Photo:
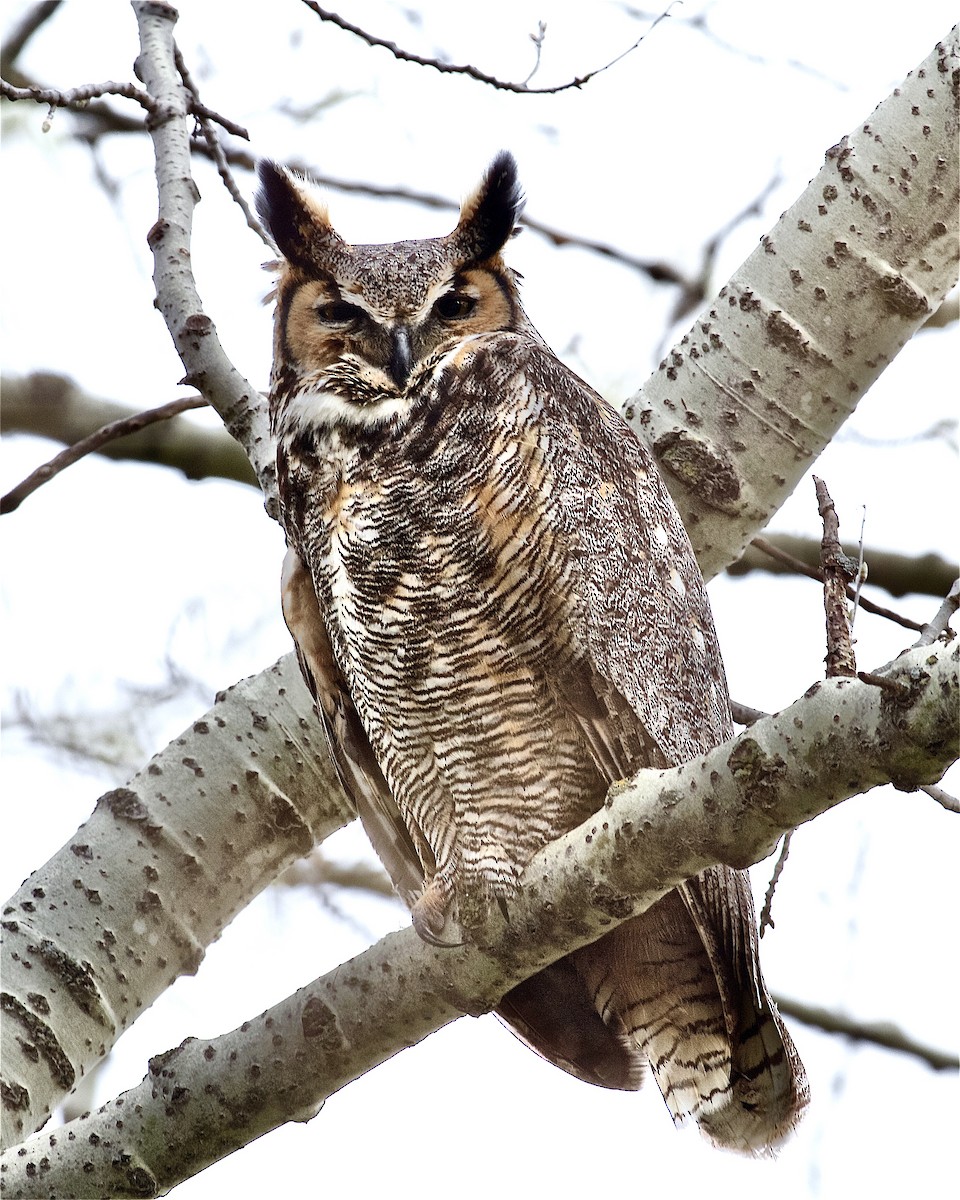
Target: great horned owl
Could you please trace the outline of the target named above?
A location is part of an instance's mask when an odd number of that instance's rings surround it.
[[[283,609],[345,789],[424,939],[439,942],[451,912],[467,932],[492,901],[508,910],[526,865],[539,849],[601,808],[609,785],[645,766],[666,767],[702,753],[732,733],[724,673],[703,582],[682,524],[650,454],[613,410],[550,352],[520,307],[517,278],[500,257],[522,211],[515,161],[501,152],[465,204],[453,233],[434,239],[354,247],[339,237],[311,186],[273,163],[260,164],[259,210],[282,255],[276,289],[275,351],[270,404],[288,549],[282,583]],[[754,915],[747,876],[719,865],[681,885],[644,913],[506,994],[497,1011],[520,1037],[549,1060],[592,1084],[634,1090],[649,1063],[675,1121],[691,1115],[717,1144],[755,1152],[774,1144],[793,1126],[807,1099],[802,1065],[760,977]]]

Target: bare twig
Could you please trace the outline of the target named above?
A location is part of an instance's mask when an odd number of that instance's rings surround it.
[[[192,396],[172,401],[167,404],[111,423],[59,453],[45,464],[36,469],[19,484],[0,499],[0,515],[15,511],[27,497],[68,467],[85,456],[100,449],[109,442],[136,432],[153,423],[166,420],[183,412],[207,406],[207,401],[201,396]]]
[[[677,24],[686,26],[726,53],[751,63],[775,69],[784,67],[808,75],[841,92],[850,91],[848,83],[830,76],[802,61],[792,58],[777,59],[771,56],[749,51],[742,46],[722,38],[709,24],[709,14],[712,6],[707,6],[705,11],[688,16],[680,14],[673,18]],[[623,3],[622,9],[630,17],[640,20],[652,20],[656,13]]]
[[[704,289],[700,281],[687,277],[666,261],[640,258],[608,243],[558,229],[536,220],[525,213],[521,222],[523,227],[551,242],[555,246],[577,248],[605,257],[645,276],[654,282],[677,286],[686,295],[703,297]],[[447,197],[406,188],[345,180],[321,174],[304,163],[288,161],[286,165],[312,178],[321,186],[330,190],[385,199],[396,199],[430,208],[455,212],[459,210],[458,203]],[[91,145],[106,134],[144,132],[143,122],[102,104],[94,104],[73,114],[82,123],[80,137]],[[225,146],[219,143],[219,154],[230,167],[253,171],[256,166],[255,155],[239,147]],[[201,133],[191,139],[191,151],[217,163],[217,155]],[[214,117],[218,122],[229,128],[226,118]]]
[[[936,1048],[927,1046],[910,1037],[894,1025],[886,1022],[861,1022],[840,1015],[830,1010],[775,995],[774,1000],[780,1012],[810,1026],[859,1041],[869,1042],[891,1050],[916,1056],[936,1070],[957,1070],[960,1065],[956,1056]]]
[[[759,936],[763,937],[765,930],[775,928],[775,924],[772,918],[772,902],[779,879],[789,854],[791,840],[795,830],[790,830],[784,835],[779,856],[767,888],[759,922]]]
[[[911,693],[910,688],[903,683],[878,673],[862,671],[857,671],[856,676],[863,682],[880,688],[905,700],[909,700]]]
[[[99,84],[88,84],[65,90],[35,85],[18,87],[5,80],[0,80],[0,95],[12,101],[27,100],[49,104],[51,111],[57,108],[85,108],[90,101],[108,95],[116,95],[135,100],[148,112],[157,117],[157,103],[147,92],[133,84],[109,81]],[[203,125],[218,124],[233,135],[249,141],[249,133],[244,127],[204,105],[192,85],[187,85],[193,99],[188,109]]]
[[[728,220],[704,245],[699,269],[696,274],[681,282],[682,289],[670,315],[670,323],[674,324],[701,307],[707,299],[719,250],[732,232],[751,217],[762,215],[766,201],[782,180],[780,173],[776,172],[757,196],[738,213]],[[657,357],[662,358],[668,346],[662,341],[657,350]]]
[[[823,576],[822,572],[783,550],[768,539],[761,537],[752,538],[751,546],[786,566],[790,571],[804,575],[823,584]],[[920,623],[879,605],[861,596],[860,605],[864,610],[883,617],[909,629],[920,631],[923,627]],[[853,589],[848,587],[846,592],[847,598],[853,599]]]
[[[955,813],[960,813],[960,801],[955,797],[944,789],[936,785],[922,785],[918,790],[927,794],[948,811]]]
[[[48,104],[52,109],[82,105],[93,99],[108,95],[117,95],[136,100],[147,112],[154,113],[157,108],[156,101],[144,91],[133,84],[110,81],[99,84],[88,84],[66,90],[38,86],[16,87],[4,80],[0,80],[0,95],[11,101],[28,100]]]
[[[212,115],[201,102],[198,88],[177,46],[175,52],[175,61],[183,83],[192,98],[192,110],[197,119],[202,136],[226,189],[243,213],[248,227],[272,250],[273,248],[262,227],[240,192],[226,159],[213,120],[226,127],[225,118]],[[248,133],[241,128],[241,135],[249,141]],[[234,126],[233,132],[239,127]]]
[[[865,561],[864,538],[866,518],[866,508],[864,504],[858,547],[858,558],[855,576],[853,604],[850,615],[850,626],[852,631],[854,626],[861,597],[862,588],[867,579],[868,573],[867,565]]]
[[[532,70],[523,82],[523,86],[527,88],[531,80],[535,75],[539,69],[541,61],[542,51],[546,33],[546,24],[542,19],[538,23],[538,32],[529,36],[535,47],[536,53],[535,61]]]
[[[824,603],[826,619],[827,653],[826,657],[827,677],[856,675],[856,668],[846,598],[847,587],[857,572],[854,564],[843,552],[839,539],[839,523],[834,504],[824,481],[817,476],[813,476],[820,514],[824,529],[821,547],[821,567],[824,585]]]
[[[551,87],[531,88],[525,83],[516,83],[499,79],[487,74],[470,64],[457,65],[444,62],[440,59],[423,57],[404,50],[395,43],[375,36],[346,20],[335,13],[324,9],[314,0],[303,0],[304,4],[322,19],[358,37],[370,46],[384,48],[399,60],[434,69],[441,73],[463,75],[500,90],[518,94],[554,94],[576,88],[581,88],[592,79],[611,68],[639,47],[649,32],[669,15],[669,9],[662,12],[633,44],[606,64],[563,84]]]
[[[946,597],[931,622],[924,626],[916,645],[930,645],[949,630],[949,622],[960,606],[960,577],[953,582]]]
[[[875,547],[865,547],[864,558],[869,568],[869,582],[871,586],[882,588],[894,596],[921,593],[940,597],[948,592],[956,576],[957,564],[935,553],[902,554]],[[757,537],[748,545],[739,559],[727,568],[727,573],[734,576],[744,575],[754,570],[762,570],[774,573],[801,573],[818,579],[819,539],[784,533],[771,532],[765,537]]]
[[[763,711],[741,703],[731,700],[731,708],[734,721],[739,724],[748,727],[769,714]]]
[[[360,861],[344,865],[331,860],[318,851],[308,857],[296,860],[276,881],[282,886],[293,887],[305,886],[310,887],[332,886],[344,889],[369,892],[382,898],[395,899],[400,903],[392,884],[385,871],[380,867]]]
[[[68,447],[98,432],[102,427],[138,417],[138,411],[84,392],[69,378],[51,373],[37,372],[24,377],[3,375],[0,386],[3,401],[0,411],[1,434],[27,433],[57,441]],[[119,460],[139,461],[180,471],[189,479],[222,478],[257,487],[257,480],[253,468],[237,441],[221,426],[192,423],[182,416],[149,425],[118,440],[105,442],[96,453]]]

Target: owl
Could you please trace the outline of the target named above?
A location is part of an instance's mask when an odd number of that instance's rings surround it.
[[[495,903],[508,915],[525,868],[536,852],[601,808],[610,784],[646,767],[664,768],[703,753],[732,734],[723,667],[703,582],[683,526],[650,453],[608,404],[557,359],[520,307],[517,276],[501,257],[523,208],[515,160],[503,152],[495,158],[448,236],[380,245],[349,245],[335,231],[314,187],[273,163],[260,164],[259,212],[279,250],[270,405],[287,547],[281,603],[340,778],[422,939],[443,945],[455,924],[466,938]],[[648,911],[540,972],[505,995],[497,1012],[529,1047],[582,1080],[609,1088],[636,1089],[649,1068],[675,1121],[691,1117],[717,1145],[758,1153],[783,1140],[807,1102],[804,1070],[761,977],[751,893],[745,874],[716,865],[671,891]]]

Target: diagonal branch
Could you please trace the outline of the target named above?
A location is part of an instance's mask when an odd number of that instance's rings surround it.
[[[683,518],[706,579],[737,559],[743,546],[758,534],[888,364],[937,307],[956,282],[960,208],[956,179],[960,170],[960,98],[954,85],[960,30],[954,29],[877,109],[827,152],[825,166],[708,306],[691,331],[668,352],[656,373],[624,407],[625,417],[652,448]]]
[[[612,789],[604,810],[538,854],[525,873],[523,891],[511,909],[508,925],[495,909],[480,946],[432,947],[420,941],[411,928],[391,936],[228,1035],[187,1043],[152,1062],[145,1082],[90,1116],[4,1154],[2,1164],[10,1195],[89,1194],[156,1194],[284,1121],[308,1120],[330,1094],[461,1014],[487,1012],[514,983],[648,907],[669,889],[715,861],[743,867],[765,856],[783,832],[825,811],[847,797],[890,779],[911,788],[937,779],[958,753],[958,649],[940,645],[904,652],[892,672],[911,691],[909,702],[850,678],[826,679],[788,708],[698,759],[668,771],[644,770],[631,783]],[[159,1121],[165,1136],[150,1136]]]
[[[152,424],[168,420],[186,411],[193,410],[206,406],[206,402],[202,397],[192,396],[170,402],[165,405],[138,413],[106,425],[61,452],[48,462],[37,468],[18,485],[0,498],[0,515],[15,511],[26,498],[65,469],[87,455],[101,450],[109,443],[137,432]]]

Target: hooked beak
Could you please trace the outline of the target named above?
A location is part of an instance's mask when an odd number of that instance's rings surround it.
[[[412,365],[412,354],[409,328],[399,325],[394,328],[391,343],[390,355],[387,368],[389,374],[399,389],[403,389],[407,381]]]

